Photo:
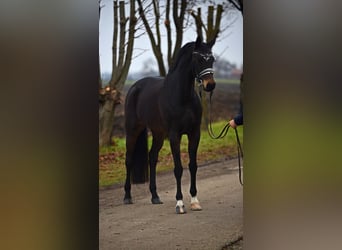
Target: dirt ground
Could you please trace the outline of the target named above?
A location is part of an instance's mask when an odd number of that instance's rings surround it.
[[[157,183],[158,193],[164,204],[158,205],[152,205],[148,184],[132,185],[132,193],[134,204],[130,205],[123,205],[123,185],[116,185],[109,188],[100,189],[99,195],[100,199],[99,218],[100,226],[99,230],[100,240],[99,244],[101,250],[125,249],[130,250],[164,249],[168,250],[199,249],[213,250],[218,249],[242,249],[243,219],[243,187],[239,184],[237,159],[220,162],[198,167],[197,183],[198,195],[203,211],[193,211],[189,209],[190,204],[189,185],[189,171],[183,171],[182,187],[187,213],[182,215],[175,214],[175,179],[172,171],[157,175]]]

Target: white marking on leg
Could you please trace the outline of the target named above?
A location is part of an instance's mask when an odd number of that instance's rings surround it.
[[[195,197],[191,197],[191,207],[190,205],[191,210],[195,211],[199,211],[202,210],[202,209],[197,198],[197,196],[193,196]]]
[[[197,196],[193,196],[195,197],[191,197],[191,204],[195,203],[199,203],[198,198],[197,200]]]
[[[179,207],[183,207],[184,205],[182,200],[177,200],[176,207],[179,206]]]
[[[186,213],[185,207],[182,200],[177,200],[176,209],[176,213],[178,214],[182,214]]]

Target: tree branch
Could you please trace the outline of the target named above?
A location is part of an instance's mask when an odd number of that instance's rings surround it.
[[[112,52],[112,75],[110,83],[110,85],[114,85],[118,74],[117,61],[117,49],[118,31],[118,3],[119,2],[115,1],[113,3],[113,14],[114,18],[113,29],[113,33]]]
[[[234,1],[236,0],[228,0],[228,2],[230,2],[234,7],[240,11],[243,16],[243,0],[237,0],[237,2]]]
[[[197,35],[201,37],[203,41],[203,37],[202,28],[206,29],[205,26],[202,21],[201,16],[201,8],[198,8],[197,15],[196,15],[194,11],[191,10],[190,12],[191,16],[193,16],[195,20],[196,25]]]

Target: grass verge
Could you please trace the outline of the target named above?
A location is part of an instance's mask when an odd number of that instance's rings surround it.
[[[119,138],[113,137],[114,146],[100,148],[99,157],[99,183],[100,187],[110,186],[111,185],[124,182],[126,173],[125,166],[125,138]],[[230,128],[226,137],[219,139],[212,139],[206,130],[201,132],[201,138],[197,155],[197,161],[198,165],[201,165],[229,158],[233,158],[237,156],[237,144],[234,130]],[[169,141],[165,140],[162,148],[159,154],[159,158],[157,166],[157,172],[167,171],[173,169],[173,161]],[[187,169],[189,160],[187,150],[188,141],[186,136],[182,136],[181,150],[182,166]],[[217,135],[222,129],[227,122],[227,121],[213,123],[213,130]],[[238,128],[239,139],[243,144],[243,125]],[[149,148],[151,145],[153,139],[149,136]]]

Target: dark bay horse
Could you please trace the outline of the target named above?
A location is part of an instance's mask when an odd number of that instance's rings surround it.
[[[174,62],[165,78],[159,77],[147,77],[139,80],[133,84],[126,95],[125,108],[126,152],[126,175],[124,204],[132,204],[131,183],[145,183],[148,179],[148,164],[150,182],[149,186],[152,197],[152,204],[163,204],[157,193],[156,182],[156,167],[159,152],[165,139],[169,138],[174,164],[174,174],[177,186],[176,197],[176,213],[186,213],[181,188],[181,179],[183,170],[180,153],[180,144],[182,135],[186,134],[188,138],[189,168],[191,179],[190,189],[192,210],[202,210],[197,197],[196,181],[197,163],[197,151],[200,139],[200,129],[202,109],[199,97],[194,88],[195,80],[199,82],[204,90],[210,92],[215,88],[215,82],[213,76],[213,66],[214,58],[211,49],[216,40],[204,44],[199,36],[196,41],[185,44],[179,51]],[[152,134],[152,146],[148,153],[147,136],[148,128]]]

